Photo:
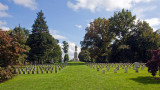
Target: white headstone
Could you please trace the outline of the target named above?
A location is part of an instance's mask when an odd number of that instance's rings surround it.
[[[128,73],[128,69],[129,68],[125,67],[125,73]]]
[[[114,72],[115,73],[117,73],[117,69],[115,67]]]
[[[139,62],[135,62],[134,65],[135,68],[140,68],[140,63]]]
[[[102,73],[105,74],[105,70],[102,70]]]

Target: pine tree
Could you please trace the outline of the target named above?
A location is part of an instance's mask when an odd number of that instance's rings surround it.
[[[37,33],[46,32],[44,33],[49,33],[48,27],[45,20],[44,21],[45,18],[43,13],[42,10],[41,11],[37,13],[37,18],[34,23],[32,27],[32,34]]]
[[[35,63],[35,61],[39,64],[43,62],[47,62],[48,60],[46,59],[50,59],[49,56],[49,54],[51,50],[56,45],[56,41],[49,33],[48,27],[45,20],[44,21],[45,17],[42,15],[44,15],[42,11],[40,11],[37,15],[37,17],[32,27],[32,33],[29,37],[27,41],[27,43],[30,47],[31,49],[29,53],[29,60],[33,62],[34,65]]]

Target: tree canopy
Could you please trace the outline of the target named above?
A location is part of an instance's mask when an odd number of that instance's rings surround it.
[[[64,41],[63,42],[63,48],[62,48],[64,52],[64,53],[68,53],[68,49],[69,47],[68,42]]]
[[[108,20],[104,18],[98,18],[91,22],[89,27],[86,28],[86,33],[82,42],[81,40],[81,50],[86,50],[90,52],[90,56],[93,63],[94,61],[99,62],[134,62],[136,61],[141,62],[147,62],[147,60],[151,59],[151,55],[150,50],[155,50],[159,48],[160,46],[160,36],[158,32],[154,32],[147,22],[138,20],[137,22],[136,20],[136,16],[133,16],[131,12],[127,10],[122,9],[122,11],[117,12],[111,17]]]
[[[27,43],[30,47],[31,49],[29,53],[29,59],[31,62],[32,60],[34,64],[35,62],[35,61],[39,63],[45,62],[49,62],[50,61],[54,58],[56,58],[54,57],[56,56],[52,57],[54,52],[56,51],[54,51],[57,46],[58,42],[57,44],[57,40],[52,37],[49,32],[48,27],[45,20],[44,21],[45,17],[42,15],[44,15],[42,11],[40,11],[39,13],[38,11],[37,17],[32,27],[33,28],[32,30],[32,34],[30,34],[29,39],[28,37]],[[58,56],[59,58],[61,54],[62,53],[60,53],[59,53],[60,55]],[[59,47],[58,49],[60,49]],[[58,51],[60,52],[60,50]]]
[[[91,22],[89,27],[86,28],[86,33],[83,41],[81,42],[82,50],[88,50],[90,53],[90,55],[93,62],[94,59],[98,61],[95,62],[107,62],[109,51],[110,53],[110,48],[109,48],[111,44],[111,43],[115,37],[109,29],[109,20],[106,20],[104,17],[103,19],[99,18],[97,19],[96,19],[92,22]]]
[[[13,65],[17,63],[18,62],[20,62],[18,58],[20,57],[21,53],[27,52],[26,51],[26,50],[22,48],[20,43],[16,41],[14,41],[12,37],[9,35],[7,35],[3,32],[5,31],[0,31],[0,58],[1,56],[0,61],[0,66],[3,67],[7,67],[9,65]]]
[[[79,54],[78,58],[79,58],[80,61],[86,62],[90,62],[91,60],[90,53],[86,50],[82,50]]]

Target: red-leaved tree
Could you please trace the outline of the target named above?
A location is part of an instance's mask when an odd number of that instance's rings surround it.
[[[11,38],[8,34],[7,36],[6,33],[4,31],[0,31],[0,66],[3,67],[7,67],[8,65],[12,65],[20,61],[17,61],[19,57],[21,52],[26,52],[26,50],[20,47],[22,46],[18,43],[19,42],[13,41],[12,36]]]
[[[148,71],[153,74],[151,75],[154,76],[155,76],[158,70],[159,70],[160,73],[160,50],[153,50],[151,51],[152,55],[152,59],[147,62],[146,65],[148,67]]]

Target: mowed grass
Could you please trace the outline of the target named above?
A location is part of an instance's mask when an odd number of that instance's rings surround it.
[[[160,81],[158,80],[153,79],[153,78],[150,73],[147,72],[147,68],[146,68],[143,70],[139,70],[139,73],[134,73],[136,72],[132,69],[129,69],[129,71],[128,73],[124,73],[124,69],[119,68],[121,69],[116,73],[113,73],[114,68],[115,67],[111,68],[108,72],[106,68],[104,68],[106,72],[107,73],[103,74],[101,68],[99,72],[98,72],[92,68],[89,67],[83,64],[85,63],[82,62],[70,62],[68,66],[67,66],[56,74],[57,73],[41,74],[36,74],[32,75],[32,74],[19,75],[11,79],[0,84],[0,90],[159,90],[160,88]]]

